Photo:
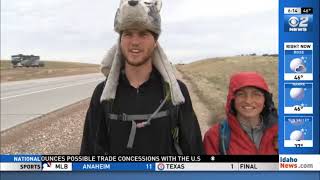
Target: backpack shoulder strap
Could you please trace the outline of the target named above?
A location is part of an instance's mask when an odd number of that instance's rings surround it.
[[[220,154],[223,155],[227,155],[228,149],[229,149],[230,139],[230,134],[231,134],[229,125],[227,120],[224,120],[220,122],[219,127],[220,136],[219,137],[219,146]]]
[[[166,104],[168,105],[169,113],[170,113],[171,125],[171,133],[175,150],[178,155],[183,155],[183,153],[179,143],[179,139],[180,127],[179,117],[180,105],[176,105],[176,106],[172,104],[171,97],[170,87],[169,84],[164,81],[163,82],[163,86],[164,96],[165,98],[168,94],[169,95],[169,99],[168,97]]]
[[[99,122],[99,125],[97,131],[96,129],[96,134],[97,140],[99,139],[98,136],[100,130],[106,131],[107,137],[104,138],[109,138],[110,127],[108,118],[106,118],[108,114],[112,112],[113,100],[106,100],[102,102],[101,103],[102,109],[104,115],[104,119],[103,117],[102,121],[105,121],[105,127],[101,127],[102,122]],[[101,155],[101,152],[99,151],[103,151],[104,154],[106,154],[108,153],[108,149],[101,149],[101,147],[97,147],[98,143],[96,143],[94,148],[97,153],[98,151]],[[105,87],[107,79],[106,77],[106,80],[104,82],[103,87]],[[106,141],[107,145],[107,148],[109,148],[108,141]]]
[[[172,126],[171,131],[172,136],[175,149],[178,155],[183,155],[183,153],[179,143],[179,133],[180,129],[179,120],[179,105],[175,106],[172,105],[170,108],[170,117],[172,122]]]

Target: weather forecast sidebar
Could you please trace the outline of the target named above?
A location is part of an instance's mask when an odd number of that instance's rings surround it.
[[[279,0],[279,90],[279,154],[320,154],[319,143],[320,131],[319,116],[319,68],[319,0],[306,0],[302,1],[292,0]]]

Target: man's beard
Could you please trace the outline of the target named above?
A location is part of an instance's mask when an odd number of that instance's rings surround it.
[[[142,60],[142,61],[135,62],[129,61],[125,56],[124,58],[126,63],[132,66],[138,67],[143,65],[146,64],[150,59],[151,61],[151,57],[148,57]]]

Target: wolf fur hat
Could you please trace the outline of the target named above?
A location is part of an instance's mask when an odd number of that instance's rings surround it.
[[[114,27],[115,31],[119,33],[124,30],[132,28],[139,29],[147,29],[159,35],[161,31],[161,21],[160,12],[162,4],[162,0],[121,0],[120,5],[120,7],[118,8],[114,22]]]
[[[114,23],[114,28],[116,32],[120,33],[124,30],[129,29],[146,29],[151,31],[159,35],[161,32],[161,26],[160,11],[162,3],[161,0],[121,0],[120,5],[117,11]],[[106,55],[103,59],[101,65],[101,70],[104,75],[108,77],[100,101],[109,100],[115,99],[116,92],[118,84],[120,72],[124,61],[121,60],[122,56],[120,46],[120,40],[118,40],[118,43],[113,46]],[[174,73],[176,72],[174,68],[169,61],[166,55],[158,42],[154,51],[152,59],[153,66],[158,70],[165,82],[169,85],[171,94],[170,98],[173,104],[174,105],[183,104],[185,100],[182,93]]]

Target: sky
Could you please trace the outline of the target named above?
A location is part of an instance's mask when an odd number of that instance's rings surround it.
[[[1,0],[1,59],[10,59],[11,55],[19,54],[38,55],[44,60],[72,61],[99,64],[102,58],[117,40],[119,36],[113,29],[114,16],[121,0],[6,0]],[[208,58],[240,55],[254,53],[261,54],[278,52],[278,1],[271,0],[174,0],[162,0],[161,18],[162,24],[162,31],[159,42],[172,63],[187,63]]]

